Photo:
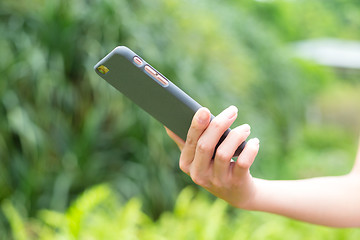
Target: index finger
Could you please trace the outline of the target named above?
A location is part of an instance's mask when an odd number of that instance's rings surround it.
[[[187,136],[183,150],[181,154],[180,161],[180,167],[184,172],[188,173],[188,169],[187,168],[192,162],[194,158],[197,145],[199,139],[205,130],[208,126],[210,122],[211,115],[209,110],[207,108],[203,107],[198,110],[194,116],[190,127]]]

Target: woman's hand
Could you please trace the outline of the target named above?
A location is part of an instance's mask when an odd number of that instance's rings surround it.
[[[177,144],[181,151],[180,161],[179,163],[181,170],[190,176],[195,183],[203,187],[216,196],[223,199],[228,202],[233,206],[246,209],[249,205],[255,193],[253,180],[249,170],[259,150],[259,140],[256,138],[249,140],[236,162],[231,161],[233,155],[238,147],[250,135],[250,126],[246,124],[234,128],[220,145],[217,150],[213,160],[212,157],[216,146],[220,138],[236,119],[237,115],[237,108],[232,105],[217,116],[210,122],[210,112],[207,108],[202,108],[198,110],[193,119],[185,142],[170,130],[166,129],[168,134]]]
[[[224,199],[233,206],[245,209],[268,212],[277,214],[312,223],[335,227],[360,227],[360,149],[360,143],[356,162],[352,172],[343,176],[322,177],[300,180],[289,180],[271,181],[253,178],[249,171],[259,149],[259,140],[255,138],[249,140],[236,162],[230,161],[237,148],[250,134],[250,128],[247,124],[234,128],[228,135],[218,148],[214,160],[212,158],[215,147],[223,133],[235,121],[237,114],[237,109],[232,106],[225,110],[210,122],[210,111],[203,107],[195,114],[189,130],[186,142],[167,129],[168,134],[178,145],[181,150],[180,163],[180,168],[191,177],[193,181],[218,197]]]

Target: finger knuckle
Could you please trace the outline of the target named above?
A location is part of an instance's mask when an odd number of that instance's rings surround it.
[[[241,130],[243,129],[239,128],[238,128],[231,130],[231,131],[229,135],[230,136],[235,139],[239,139],[243,141],[244,140],[250,135],[250,132],[245,132]]]
[[[232,155],[229,151],[225,151],[225,150],[219,148],[218,150],[217,148],[216,155],[216,159],[222,161],[222,162],[226,162],[230,161],[230,160],[232,156]]]
[[[215,188],[221,188],[223,187],[223,183],[220,179],[216,178],[213,178],[211,181],[211,185]]]
[[[201,153],[207,153],[213,149],[211,145],[204,141],[199,141],[197,145],[197,151]]]
[[[215,118],[211,123],[211,127],[215,128],[216,129],[222,129],[223,127],[223,125],[221,121],[219,120],[221,119]]]
[[[189,167],[187,166],[189,165],[182,161],[179,162],[179,167],[183,172],[188,173]]]
[[[200,125],[195,124],[191,124],[191,125],[188,131],[187,136],[187,140],[186,138],[187,143],[192,145],[196,143],[197,139],[201,134],[204,129],[199,126]]]
[[[207,187],[208,185],[208,181],[204,178],[198,175],[192,175],[191,178],[194,183],[200,186]]]
[[[190,135],[188,133],[187,137],[186,142],[187,145],[192,146],[196,144],[196,140]]]
[[[249,161],[247,160],[243,160],[241,161],[237,161],[237,165],[241,168],[246,169],[250,167]]]
[[[241,130],[240,128],[236,128],[236,129],[231,130],[229,135],[231,135],[235,137],[235,138],[239,138],[243,137],[245,133],[241,131]]]

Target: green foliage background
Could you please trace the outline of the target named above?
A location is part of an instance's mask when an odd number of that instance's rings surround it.
[[[26,236],[43,236],[50,239],[58,234],[67,238],[88,238],[92,234],[100,239],[106,231],[133,231],[123,236],[155,238],[155,236],[171,236],[161,231],[168,231],[167,221],[197,226],[204,220],[190,214],[189,220],[183,220],[172,210],[179,193],[186,185],[192,184],[187,176],[179,171],[177,162],[180,153],[164,133],[162,126],[95,75],[92,66],[117,45],[127,45],[202,104],[212,110],[215,115],[230,104],[239,107],[239,117],[235,124],[249,123],[252,126],[252,135],[261,138],[261,151],[252,169],[253,176],[270,179],[301,178],[346,173],[351,170],[360,123],[344,124],[344,122],[325,118],[315,122],[308,110],[314,107],[325,116],[334,113],[337,119],[345,119],[340,110],[346,105],[351,114],[345,117],[359,116],[359,73],[343,74],[294,57],[290,47],[293,42],[310,38],[331,37],[359,40],[360,9],[356,0],[310,1],[272,1],[273,2],[182,0],[4,0],[0,2],[0,197],[4,213],[0,216],[0,238],[26,238]],[[281,227],[275,231],[308,234],[308,228],[327,232],[270,215],[246,213],[226,209],[223,204],[208,202],[211,197],[205,194],[198,201],[204,204],[221,204],[219,212],[234,223],[232,229],[240,228],[246,221],[257,222],[248,229],[259,232],[259,240],[268,236],[261,229],[270,229],[263,219],[274,219]],[[78,224],[80,216],[71,214],[78,201],[95,201],[94,206],[109,204],[109,208],[96,211],[93,216],[101,222],[96,233],[89,230],[90,226],[76,231],[66,221]],[[103,188],[92,195],[83,195],[71,205],[78,195],[91,186],[105,182],[113,189]],[[129,229],[117,228],[124,218],[131,219],[141,215]],[[194,238],[204,238],[201,227],[187,227]],[[352,233],[340,230],[334,239],[347,239]],[[220,233],[232,234],[226,224],[219,226]],[[122,215],[126,208],[136,208],[133,214]],[[121,196],[124,201],[110,200],[106,196]],[[142,201],[141,211],[137,200],[126,201],[134,197]],[[79,210],[92,215],[92,208]],[[192,195],[186,195],[182,201],[190,201]],[[140,228],[150,229],[149,232],[138,231]],[[10,232],[9,220],[13,227]]]

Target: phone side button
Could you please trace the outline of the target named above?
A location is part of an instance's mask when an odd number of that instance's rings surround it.
[[[159,82],[165,87],[169,85],[169,84],[168,80],[163,77],[162,76],[158,74],[157,77],[156,77]]]
[[[149,73],[151,75],[156,78],[158,74],[157,73],[154,69],[147,65],[145,67],[145,71]]]
[[[146,65],[144,69],[145,69],[145,71],[149,73],[154,79],[155,80],[161,85],[164,87],[168,86],[169,85],[169,81],[165,78],[160,75],[156,70],[151,67],[147,65]]]
[[[142,65],[143,61],[138,57],[136,55],[133,59],[134,63],[139,66]]]

